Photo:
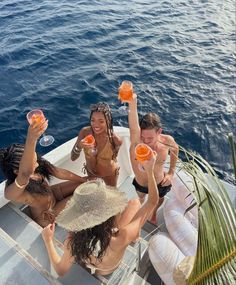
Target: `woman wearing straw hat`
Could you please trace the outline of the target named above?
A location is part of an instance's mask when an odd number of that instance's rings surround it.
[[[158,202],[159,198],[156,189],[156,183],[153,171],[156,159],[156,153],[153,153],[149,161],[142,162],[148,177],[148,183],[149,193],[147,201],[141,207],[137,198],[136,201],[136,207],[128,202],[124,193],[105,185],[101,180],[89,181],[79,186],[75,191],[72,198],[68,202],[65,208],[56,219],[58,225],[69,231],[69,234],[64,243],[64,252],[61,258],[57,253],[53,243],[55,225],[52,224],[43,229],[42,234],[49,256],[51,262],[57,273],[62,276],[68,271],[74,262],[84,265],[92,270],[90,272],[102,275],[106,275],[111,273],[119,266],[127,246],[138,238],[141,228],[149,217]]]

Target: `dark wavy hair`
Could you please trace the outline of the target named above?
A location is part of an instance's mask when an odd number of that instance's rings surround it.
[[[0,166],[5,177],[6,181],[6,186],[12,184],[17,176],[14,172],[19,170],[19,167],[20,163],[24,150],[24,145],[15,143],[15,144],[10,145],[9,147],[0,149]],[[48,162],[49,161],[43,159],[40,155],[37,155],[37,161],[39,165],[35,170],[35,173],[39,173],[42,177],[47,179],[50,180],[52,170],[54,166]],[[26,190],[32,193],[37,193],[44,194],[48,193],[48,189],[45,187],[43,187],[42,182],[38,182],[32,179],[30,179],[30,181],[26,188]]]
[[[92,228],[91,228],[77,232],[71,232],[71,238],[69,244],[71,251],[72,256],[74,256],[76,263],[83,265],[87,263],[91,262],[91,256],[96,257],[100,262],[102,259],[110,242],[113,233],[113,229],[115,226],[115,215],[106,221]]]
[[[96,112],[102,112],[105,118],[107,129],[108,137],[113,149],[114,154],[113,156],[113,160],[117,155],[118,154],[117,152],[115,143],[113,137],[114,132],[113,127],[113,121],[112,114],[110,108],[108,104],[103,102],[100,102],[96,104],[91,104],[90,107],[91,112],[90,115],[90,121],[91,123],[91,118],[93,113]],[[93,133],[93,130],[92,131]]]

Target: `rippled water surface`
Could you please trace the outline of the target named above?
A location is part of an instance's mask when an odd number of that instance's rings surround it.
[[[231,130],[236,138],[235,123],[236,119],[235,47],[235,0],[229,0],[171,0],[164,1],[150,0],[96,0],[79,1],[47,0],[0,0],[0,97],[1,101],[0,116],[0,148],[14,142],[23,143],[26,135],[27,124],[25,116],[30,109],[38,107],[42,108],[49,119],[49,127],[47,132],[54,135],[56,140],[53,146],[48,148],[38,148],[39,152],[44,153],[77,135],[80,128],[88,123],[89,105],[98,101],[105,101],[112,106],[115,124],[127,126],[127,117],[116,112],[120,104],[117,98],[117,89],[121,81],[125,79],[131,80],[139,97],[139,109],[141,114],[151,110],[159,114],[164,124],[165,133],[173,135],[178,143],[203,155],[226,180],[233,180],[233,172],[231,156],[226,136]]]

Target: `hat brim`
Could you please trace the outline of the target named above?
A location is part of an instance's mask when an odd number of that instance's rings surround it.
[[[128,203],[125,193],[116,190],[112,189],[107,190],[107,197],[105,203],[101,205],[94,209],[89,209],[89,211],[83,212],[77,207],[76,202],[73,196],[67,203],[63,211],[58,215],[56,219],[56,223],[61,227],[69,231],[75,232],[91,228],[104,222],[111,217],[116,215],[124,210]]]

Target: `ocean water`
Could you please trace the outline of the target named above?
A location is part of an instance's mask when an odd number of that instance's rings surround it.
[[[49,127],[47,132],[55,137],[55,143],[47,148],[38,147],[38,151],[43,154],[77,135],[80,128],[88,124],[89,104],[101,101],[109,103],[112,107],[115,125],[127,126],[127,116],[118,113],[119,102],[117,98],[117,88],[123,79],[131,80],[138,96],[139,110],[140,114],[150,111],[158,113],[163,121],[165,133],[172,135],[179,144],[200,154],[209,161],[223,179],[233,181],[233,170],[230,150],[227,140],[227,134],[232,131],[236,140],[236,91],[235,68],[236,47],[235,24],[235,0],[128,0],[89,0],[85,1],[71,0],[0,0],[0,147],[4,147],[14,142],[24,143],[27,127],[26,115],[29,110],[35,108],[42,108],[49,120]]]

